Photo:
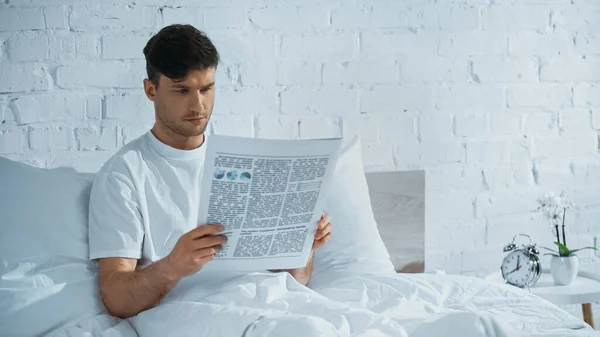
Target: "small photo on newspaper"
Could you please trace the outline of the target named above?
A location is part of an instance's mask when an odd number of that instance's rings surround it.
[[[223,232],[228,238],[222,249],[207,266],[211,269],[242,270],[292,269],[306,266],[317,228],[317,223],[322,215],[341,145],[342,138],[307,140],[281,140],[248,138],[212,135],[208,142],[203,177],[198,220],[199,224],[221,224],[226,228]]]

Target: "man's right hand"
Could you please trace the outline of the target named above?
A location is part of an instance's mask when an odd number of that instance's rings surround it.
[[[165,294],[171,290],[180,279],[196,272],[214,257],[226,240],[225,235],[214,235],[224,230],[222,225],[201,225],[180,237],[170,254],[159,261],[136,271],[137,260],[129,258],[104,258],[99,260],[100,287],[103,301],[111,315],[123,318],[131,317],[157,304]]]
[[[175,279],[179,279],[197,272],[207,263],[213,259],[216,253],[222,249],[222,245],[227,241],[226,235],[214,235],[223,231],[224,227],[218,224],[211,224],[209,225],[201,225],[180,237],[172,251],[166,258],[170,276]]]

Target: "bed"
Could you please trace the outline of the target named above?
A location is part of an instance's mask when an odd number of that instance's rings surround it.
[[[422,171],[364,173],[361,157],[360,140],[355,138],[346,143],[338,163],[327,206],[334,228],[332,240],[316,254],[313,275],[307,287],[300,285],[286,273],[253,272],[235,275],[198,273],[182,280],[157,306],[125,321],[107,315],[99,296],[97,286],[97,265],[87,259],[87,198],[94,174],[80,173],[68,168],[42,169],[0,158],[0,336],[78,336],[321,336],[492,336],[496,337],[535,336],[600,336],[580,319],[527,292],[508,285],[492,283],[476,277],[423,272],[424,240],[424,175]]]

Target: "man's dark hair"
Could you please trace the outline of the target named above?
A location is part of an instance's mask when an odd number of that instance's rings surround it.
[[[149,40],[143,50],[146,60],[146,68],[148,77],[157,88],[161,74],[173,79],[180,79],[185,78],[190,70],[203,70],[212,67],[216,68],[219,62],[219,55],[215,47],[209,38],[201,31],[190,25],[174,24],[163,28]]]

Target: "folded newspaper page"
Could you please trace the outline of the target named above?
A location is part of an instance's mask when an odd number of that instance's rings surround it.
[[[213,135],[208,140],[200,202],[198,224],[220,223],[226,228],[223,232],[229,238],[223,248],[206,267],[231,270],[258,270],[300,268],[306,266],[317,228],[317,223],[322,215],[341,145],[341,139],[299,140],[280,140],[245,138]]]

